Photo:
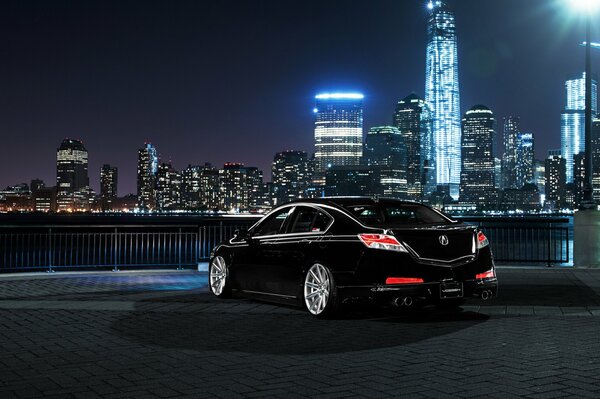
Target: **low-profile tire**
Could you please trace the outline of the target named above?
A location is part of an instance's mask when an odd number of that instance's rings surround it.
[[[214,295],[220,298],[227,298],[231,297],[231,288],[228,268],[225,259],[221,256],[215,256],[212,260],[209,267],[208,281],[210,290]]]
[[[451,299],[442,299],[437,303],[437,307],[441,309],[445,309],[449,310],[461,308],[460,307],[465,304],[465,299],[463,298],[453,298]]]
[[[320,318],[326,318],[331,317],[337,313],[339,301],[337,288],[331,271],[325,266],[319,263],[314,263],[308,270],[305,277],[303,287],[303,295],[304,305],[312,316]]]

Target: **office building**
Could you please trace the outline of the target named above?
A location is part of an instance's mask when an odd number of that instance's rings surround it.
[[[433,146],[435,150],[436,174],[436,185],[447,186],[452,197],[457,199],[459,195],[459,189],[461,165],[461,122],[456,29],[454,14],[444,1],[435,0],[428,3],[429,13],[427,28],[426,73],[425,100],[431,108],[432,114]]]
[[[549,157],[545,160],[545,208],[556,210],[564,207],[566,200],[566,160],[560,155],[556,154],[557,150],[549,153]]]
[[[408,198],[415,200],[420,200],[435,191],[435,156],[433,144],[431,111],[426,102],[415,94],[411,94],[398,102],[393,117],[393,125],[400,131],[406,151],[406,174]]]
[[[592,126],[592,176],[593,196],[595,203],[600,203],[600,115],[598,115],[593,119]]]
[[[534,160],[535,156],[534,149],[534,137],[532,133],[519,132],[517,136],[516,149],[517,147],[516,164],[515,168],[516,172],[516,184],[517,188],[521,188],[526,184],[534,183]]]
[[[517,137],[520,131],[520,118],[515,116],[509,116],[504,118],[503,129],[503,136],[504,152],[502,158],[502,188],[508,189],[509,188],[518,188],[517,183],[516,169],[517,161]]]
[[[107,211],[112,210],[112,205],[113,201],[117,198],[118,172],[118,168],[107,164],[105,164],[101,167],[100,178],[100,201],[101,211]]]
[[[407,149],[404,138],[398,129],[392,126],[380,126],[369,129],[365,142],[364,156],[362,161],[363,165],[377,171],[377,176],[384,179],[385,189],[380,192],[373,192],[370,194],[378,194],[390,197],[403,199],[407,199]],[[334,175],[341,176],[339,169]],[[361,174],[357,172],[358,174],[350,175],[357,176]],[[351,170],[351,168],[347,168],[343,170]]]
[[[156,208],[161,211],[168,211],[179,210],[181,203],[181,174],[172,167],[171,163],[162,163],[157,168],[155,193],[156,203]]]
[[[585,151],[585,73],[580,77],[575,76],[565,82],[566,101],[565,108],[561,116],[561,151],[566,163],[566,171],[567,183],[574,182],[573,165],[574,155]],[[597,83],[596,79],[592,79],[592,114],[597,114]]]
[[[462,153],[461,157],[462,167],[460,182],[460,203],[474,203],[478,209],[496,209],[497,197],[495,174],[495,119],[493,113],[488,107],[481,105],[476,105],[466,112],[462,120]]]
[[[158,169],[158,157],[156,148],[150,143],[145,143],[144,147],[138,150],[137,184],[138,208],[143,211],[153,211],[156,207],[156,195],[155,191],[156,187],[156,176]]]
[[[326,170],[335,166],[356,166],[360,164],[363,147],[363,109],[362,105],[364,96],[358,93],[322,93],[315,96],[316,104],[314,109],[315,117],[315,171],[313,179],[316,185],[324,185]]]
[[[272,199],[272,205],[277,206],[292,200],[306,197],[306,191],[310,185],[312,177],[310,172],[309,159],[307,153],[303,151],[284,151],[276,154],[272,164],[272,184],[269,189],[268,197]]]
[[[246,167],[240,163],[226,163],[223,168],[219,172],[219,186],[220,190],[219,205],[219,209],[229,212],[244,212],[248,211],[252,208],[262,204],[263,180],[263,176],[262,171],[255,167]]]
[[[88,163],[88,152],[81,141],[67,138],[63,140],[60,146],[57,150],[57,210],[60,212],[66,212],[89,211],[89,190]]]

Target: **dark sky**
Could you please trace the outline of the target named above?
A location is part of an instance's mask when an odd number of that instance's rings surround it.
[[[171,160],[176,168],[207,162],[220,166],[227,161],[237,161],[264,169],[267,180],[274,152],[289,149],[313,150],[313,97],[318,91],[355,90],[365,93],[365,130],[374,125],[389,124],[396,101],[413,92],[424,96],[426,9],[424,0],[329,0],[105,1],[2,1],[0,7],[0,132],[1,138],[0,187],[39,177],[54,185],[56,149],[64,137],[81,138],[89,152],[91,185],[98,190],[100,165],[107,162],[120,168],[119,195],[134,192],[137,151],[147,140],[155,144],[163,161]],[[449,0],[457,15],[461,112],[476,104],[488,105],[499,120],[510,113],[521,116],[523,129],[535,133],[537,157],[543,158],[548,148],[560,147],[560,113],[563,106],[565,77],[583,71],[582,22],[570,15],[563,0]],[[600,67],[600,55],[594,54],[594,66]],[[592,39],[600,40],[597,25]]]

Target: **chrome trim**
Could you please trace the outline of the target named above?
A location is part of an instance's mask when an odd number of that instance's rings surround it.
[[[237,291],[247,293],[254,294],[258,294],[263,295],[274,296],[282,298],[291,299],[297,299],[297,297],[295,296],[291,296],[287,295],[277,294],[265,292],[256,291],[246,290],[239,290]]]

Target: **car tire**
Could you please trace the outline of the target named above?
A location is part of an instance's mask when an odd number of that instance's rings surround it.
[[[308,270],[305,276],[303,287],[303,297],[304,305],[311,315],[318,318],[326,318],[331,317],[338,312],[338,292],[333,275],[329,268],[319,263],[314,263]]]
[[[227,298],[231,297],[231,287],[228,268],[225,259],[221,256],[215,256],[210,263],[209,267],[208,280],[210,290],[212,294],[220,298]]]

